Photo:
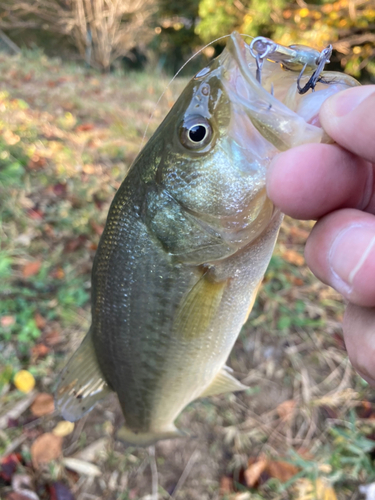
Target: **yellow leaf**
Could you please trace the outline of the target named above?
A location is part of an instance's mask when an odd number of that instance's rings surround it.
[[[31,392],[34,387],[35,387],[35,380],[33,376],[29,371],[25,370],[20,370],[22,371],[17,372],[15,376],[13,381],[16,388],[22,392],[27,393]]]
[[[334,490],[327,480],[318,478],[315,483],[305,478],[297,481],[296,486],[297,500],[337,500],[336,494]]]
[[[60,421],[53,430],[52,433],[56,436],[60,437],[64,437],[72,433],[74,429],[74,425],[75,426],[73,422],[65,421]]]
[[[322,500],[337,500],[337,497],[334,490],[330,484],[328,482],[321,479],[317,479],[316,483],[317,499]]]

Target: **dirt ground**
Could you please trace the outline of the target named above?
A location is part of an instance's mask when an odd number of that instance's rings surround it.
[[[109,204],[139,148],[151,113],[167,79],[155,74],[118,74],[102,75],[34,53],[11,58],[0,56],[1,116],[0,166],[9,176],[0,179],[1,212],[0,245],[0,397],[0,498],[13,500],[32,499],[80,500],[91,499],[120,500],[151,499],[151,470],[148,450],[132,448],[114,439],[123,418],[115,396],[109,397],[79,422],[69,434],[63,437],[59,457],[36,465],[32,445],[44,434],[52,434],[61,417],[54,412],[36,417],[32,398],[41,393],[51,394],[57,375],[89,326],[90,268]],[[202,399],[189,405],[176,423],[192,437],[161,442],[155,445],[160,499],[196,500],[233,499],[359,499],[358,486],[373,481],[374,399],[366,384],[353,372],[346,354],[340,326],[345,305],[338,294],[315,279],[304,263],[303,248],[313,223],[286,219],[273,257],[253,311],[236,344],[229,361],[235,376],[250,388],[245,392]],[[148,138],[185,83],[181,81],[174,90],[168,90],[152,119],[147,134]],[[24,368],[37,380],[34,392],[25,395],[14,386],[14,375]],[[72,457],[81,460],[81,469],[67,460]]]

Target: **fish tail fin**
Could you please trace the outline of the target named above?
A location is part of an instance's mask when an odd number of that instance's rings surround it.
[[[165,430],[145,432],[132,431],[124,425],[117,431],[116,437],[121,440],[128,444],[136,446],[145,447],[150,446],[161,440],[179,438],[184,438],[189,437],[187,434],[173,426]]]
[[[89,412],[96,403],[110,393],[111,391],[104,379],[96,357],[92,340],[91,330],[90,329],[81,344],[61,373],[55,393],[55,406],[65,419],[71,421],[75,421],[81,418],[85,413]]]

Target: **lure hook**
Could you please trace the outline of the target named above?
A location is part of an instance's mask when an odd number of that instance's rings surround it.
[[[253,39],[250,45],[250,53],[255,59],[257,68],[256,73],[257,82],[261,83],[261,76],[263,64],[265,59],[281,63],[283,67],[292,71],[296,71],[302,68],[297,79],[297,86],[299,94],[304,94],[311,88],[313,92],[317,82],[322,81],[320,76],[326,64],[330,62],[330,58],[332,53],[332,45],[328,46],[320,52],[307,46],[299,45],[292,45],[288,47],[278,44],[270,39],[265,37],[260,36]],[[313,72],[307,83],[301,88],[301,80],[306,68],[311,68]]]
[[[256,77],[257,81],[261,84],[261,75],[264,59],[266,59],[277,49],[277,44],[268,38],[259,36],[259,37],[254,38],[250,46],[250,51],[251,55],[255,58],[257,68],[256,73]]]
[[[320,75],[324,68],[326,64],[330,62],[330,58],[332,54],[332,46],[331,44],[322,50],[316,62],[317,66],[313,73],[304,87],[301,88],[300,83],[301,79],[306,68],[307,64],[304,65],[297,79],[297,86],[299,94],[304,94],[311,88],[314,93],[316,84],[322,79]]]

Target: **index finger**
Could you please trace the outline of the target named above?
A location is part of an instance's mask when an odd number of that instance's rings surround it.
[[[367,209],[375,197],[373,190],[373,169],[370,163],[336,145],[322,144],[305,144],[297,147],[276,156],[271,163],[267,175],[267,192],[272,202],[285,213],[297,219],[317,219],[335,210],[342,208],[356,208],[362,210]]]

